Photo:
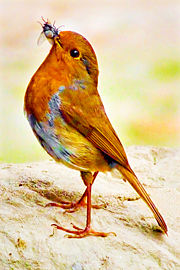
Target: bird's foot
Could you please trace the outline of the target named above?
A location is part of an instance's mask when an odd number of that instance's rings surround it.
[[[86,207],[87,205],[85,198],[83,199],[78,200],[80,201],[74,202],[64,202],[66,201],[59,203],[50,203],[46,204],[45,208],[46,207],[52,206],[59,207],[65,209],[65,212],[67,212],[71,213],[76,212],[79,208]],[[92,204],[91,207],[96,209],[100,209],[104,208],[104,205],[103,204],[101,205]]]
[[[87,226],[86,225],[85,229],[82,229],[72,224],[74,229],[76,230],[70,230],[60,226],[56,224],[51,224],[51,226],[53,226],[58,229],[61,230],[65,231],[66,232],[71,233],[71,235],[65,235],[66,237],[71,238],[83,238],[90,235],[93,236],[108,237],[106,236],[112,235],[116,236],[117,235],[113,232],[107,232],[109,233],[102,232],[98,232],[94,231],[91,227]]]
[[[79,208],[84,207],[86,206],[86,202],[84,200],[80,200],[76,202],[66,202],[54,203],[50,203],[46,204],[45,208],[46,207],[52,206],[59,207],[65,209],[65,212],[71,212],[69,213],[77,211]]]
[[[74,203],[71,203],[67,209],[66,207],[65,214],[66,212],[71,213],[76,212],[77,210],[83,207],[86,207],[87,205],[87,203],[85,202],[78,202]],[[100,205],[92,204],[91,207],[96,209],[100,209],[104,208],[104,205]]]

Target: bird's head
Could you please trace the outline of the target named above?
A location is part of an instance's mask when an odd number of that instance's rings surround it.
[[[66,65],[63,67],[68,69],[70,74],[74,74],[74,76],[87,78],[89,80],[93,81],[97,86],[98,76],[98,65],[96,56],[94,51],[90,43],[81,35],[75,32],[69,31],[61,31],[53,25],[47,21],[44,21],[42,34],[45,36],[52,45],[52,50],[51,48],[50,54],[55,54],[57,61],[57,65],[59,61],[59,66]]]

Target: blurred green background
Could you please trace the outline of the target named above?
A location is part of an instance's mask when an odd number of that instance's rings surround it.
[[[0,162],[24,162],[49,158],[36,140],[23,113],[23,100],[26,88],[31,77],[47,55],[50,48],[49,42],[44,42],[41,46],[37,46],[37,40],[42,28],[37,22],[41,20],[41,16],[52,21],[56,20],[56,25],[66,25],[63,29],[77,31],[86,37],[94,47],[98,58],[100,74],[99,81],[99,91],[104,102],[107,113],[115,128],[124,146],[132,145],[180,146],[180,50],[180,37],[178,33],[179,20],[178,1],[170,0],[143,1],[103,0],[67,0],[35,0],[7,0],[1,2],[1,14],[0,18],[1,24],[0,44],[1,66],[0,101]]]

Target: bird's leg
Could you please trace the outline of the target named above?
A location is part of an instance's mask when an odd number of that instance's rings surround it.
[[[76,202],[70,202],[62,201],[59,203],[50,203],[46,204],[46,208],[48,206],[52,206],[59,207],[67,210],[64,212],[74,212],[78,210],[79,208],[84,207],[88,204],[86,202],[87,194],[87,187],[81,198]],[[94,205],[93,203],[92,208],[94,208],[99,209],[103,207],[102,205]],[[92,183],[93,183],[98,173],[99,172],[95,172],[93,175],[93,178]]]
[[[93,177],[91,173],[89,172],[81,172],[81,176],[84,182],[87,187],[87,212],[86,225],[85,229],[82,229],[74,225],[73,226],[73,227],[75,230],[64,229],[66,228],[60,226],[56,224],[52,224],[52,226],[56,227],[56,228],[72,234],[73,235],[67,235],[68,238],[81,238],[85,237],[89,235],[105,237],[109,235],[110,234],[114,234],[115,236],[115,233],[111,232],[107,233],[103,232],[98,232],[94,231],[91,227],[91,192],[93,180]]]

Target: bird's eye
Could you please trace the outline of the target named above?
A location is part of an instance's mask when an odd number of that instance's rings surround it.
[[[74,58],[78,58],[79,56],[79,51],[77,49],[73,49],[70,51],[70,55]]]

